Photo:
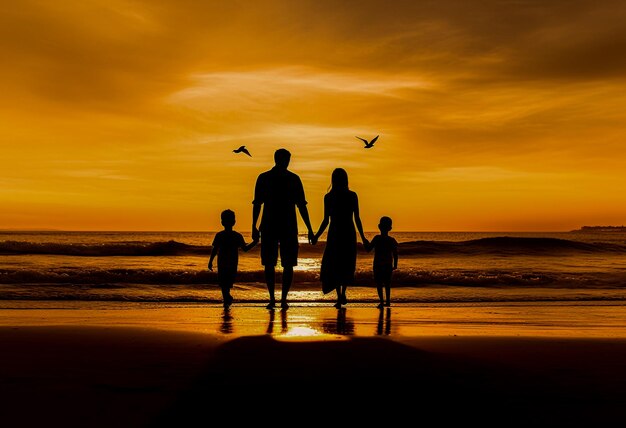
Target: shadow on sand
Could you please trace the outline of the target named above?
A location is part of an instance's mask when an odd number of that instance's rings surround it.
[[[178,426],[189,424],[199,419],[207,421],[225,415],[231,420],[267,422],[274,419],[302,423],[414,423],[437,420],[437,425],[448,422],[477,422],[505,426],[515,426],[531,422],[574,422],[582,416],[577,411],[583,403],[576,399],[575,392],[563,392],[561,387],[555,397],[550,385],[541,380],[533,381],[524,373],[471,360],[457,358],[452,355],[427,352],[384,338],[346,338],[342,340],[296,341],[281,341],[267,335],[238,338],[219,346],[205,371],[152,426]]]

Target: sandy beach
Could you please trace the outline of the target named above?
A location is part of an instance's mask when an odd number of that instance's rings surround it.
[[[83,302],[15,302],[3,302],[0,312],[0,387],[3,421],[9,426],[141,427],[210,424],[224,417],[231,421],[271,420],[294,423],[297,418],[311,422],[362,422],[399,423],[407,420],[422,424],[428,421],[489,424],[507,426],[533,423],[578,426],[619,423],[626,414],[626,305],[568,304],[397,305],[382,311],[368,305],[357,305],[338,310],[324,306],[293,306],[287,311],[268,311],[259,305],[237,306],[226,312],[217,305],[93,303]]]

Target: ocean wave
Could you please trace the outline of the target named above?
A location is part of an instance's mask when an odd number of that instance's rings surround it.
[[[399,244],[399,253],[404,256],[491,256],[498,255],[509,256],[513,255],[526,256],[547,255],[561,256],[575,254],[626,254],[626,245],[611,243],[591,243],[553,238],[509,237],[504,236],[457,242],[447,241],[419,241],[403,242]],[[160,242],[128,242],[95,244],[75,243],[44,243],[20,241],[0,241],[0,255],[25,255],[29,254],[101,257],[114,256],[183,256],[187,255],[208,256],[213,248],[209,245],[191,245],[172,240]],[[318,245],[300,244],[300,255],[304,257],[322,255],[325,243],[321,241]],[[254,253],[259,251],[260,245],[250,251]],[[359,243],[359,250],[363,252],[363,247]]]
[[[562,256],[572,254],[588,254],[621,253],[626,254],[626,245],[610,243],[591,243],[553,238],[509,237],[504,236],[457,242],[427,241],[418,241],[406,242],[399,245],[399,251],[404,255],[444,255],[448,256],[457,255],[469,256],[474,255],[511,255],[528,256],[547,255]]]
[[[552,287],[575,288],[626,288],[626,272],[562,272],[526,271],[499,269],[482,270],[476,269],[447,269],[435,270],[404,269],[393,272],[393,286],[447,285],[469,287]],[[66,284],[70,286],[79,286],[83,284],[104,286],[122,284],[178,285],[182,286],[189,285],[217,284],[217,273],[204,270],[113,269],[73,268],[59,268],[57,269],[0,269],[0,284]],[[294,288],[300,284],[319,283],[319,271],[294,271]],[[237,283],[263,283],[265,278],[263,270],[239,272],[237,279]],[[358,271],[355,276],[355,286],[370,286],[374,284],[372,271]],[[277,280],[279,284],[281,274],[279,270]]]
[[[165,302],[188,303],[222,303],[221,292],[215,283],[189,285],[111,284],[0,284],[0,310],[7,307],[2,301],[60,301],[87,302]],[[470,287],[421,284],[408,286],[395,286],[392,292],[393,303],[450,303],[469,304],[485,302],[602,302],[626,302],[626,288],[615,289],[607,288],[562,288],[550,286],[536,287],[513,286],[509,287]],[[308,283],[296,282],[290,291],[289,298],[290,302],[303,304],[307,306],[317,303],[333,304],[335,293],[324,294],[319,283]],[[237,304],[260,304],[264,307],[267,302],[268,295],[265,283],[237,283],[232,291]],[[353,286],[348,288],[348,298],[350,305],[362,303],[377,303],[377,295],[375,287],[371,284],[367,286]],[[92,310],[93,306],[83,306]]]
[[[52,255],[85,256],[95,257],[118,256],[155,256],[178,255],[210,255],[211,246],[199,246],[186,244],[171,240],[162,242],[131,242],[92,244],[74,243],[70,244],[62,243],[41,243],[17,241],[6,241],[0,242],[0,255],[24,255],[29,254]]]

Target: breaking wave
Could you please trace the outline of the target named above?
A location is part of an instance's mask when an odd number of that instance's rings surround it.
[[[404,255],[435,255],[446,256],[461,255],[466,256],[479,255],[550,255],[561,256],[569,254],[592,253],[626,253],[626,245],[611,243],[590,243],[561,239],[549,238],[493,237],[459,242],[437,241],[420,241],[404,242],[399,245],[399,252]],[[143,256],[210,255],[211,246],[191,245],[172,240],[160,242],[128,242],[95,244],[73,243],[43,243],[16,241],[0,241],[0,255],[21,255],[32,254],[100,257],[115,256]],[[317,245],[301,244],[300,250],[302,256],[321,254],[325,244],[321,242]]]

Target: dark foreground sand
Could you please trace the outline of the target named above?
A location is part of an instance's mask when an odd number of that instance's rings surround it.
[[[0,328],[0,425],[7,427],[159,427],[237,425],[252,423],[295,426],[316,423],[331,425],[360,423],[417,426],[444,426],[476,423],[493,426],[623,426],[626,416],[626,340],[618,337],[551,337],[480,335],[429,335],[427,330],[418,335],[336,335],[305,337],[264,334],[247,335],[219,334],[136,326],[24,325],[7,326],[6,318]],[[260,309],[239,310],[238,319],[244,324],[247,312],[253,319]],[[356,308],[351,312],[368,311],[372,308]],[[298,308],[292,308],[292,317],[297,318]],[[393,308],[399,319],[403,309]]]

